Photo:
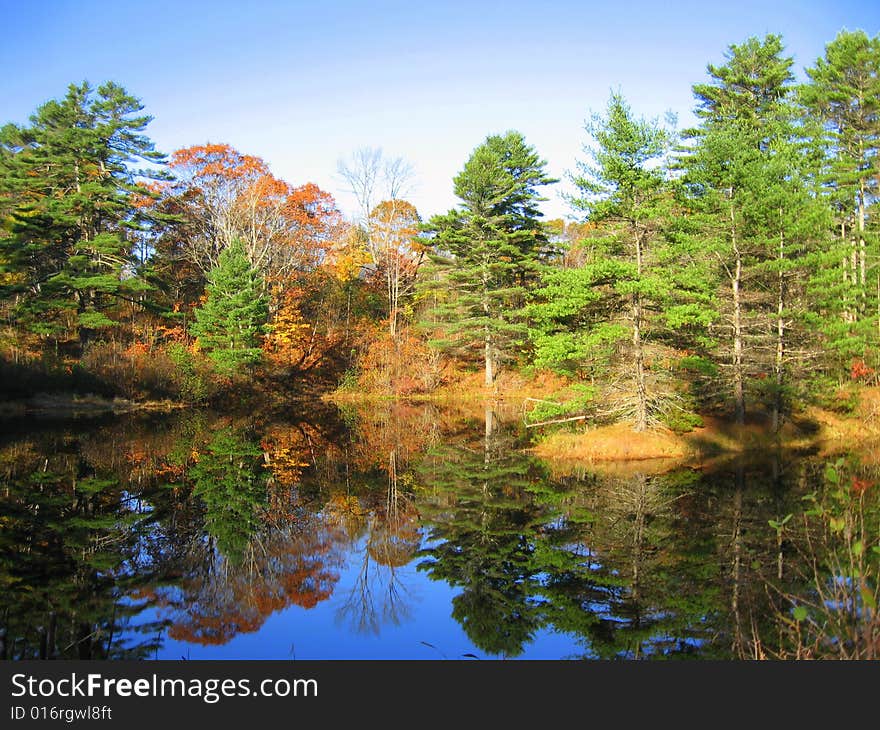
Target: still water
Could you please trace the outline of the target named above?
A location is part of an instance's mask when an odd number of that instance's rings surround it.
[[[515,413],[405,405],[342,411],[320,403],[268,416],[225,416],[201,411],[5,424],[0,439],[0,654],[3,658],[316,659],[419,659],[736,658],[748,656],[756,636],[775,619],[768,577],[796,580],[790,548],[769,522],[796,511],[826,465],[817,457],[771,453],[675,469],[644,463],[609,469],[543,463],[526,452],[530,435]]]

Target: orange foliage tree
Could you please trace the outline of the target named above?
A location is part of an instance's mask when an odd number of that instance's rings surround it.
[[[184,148],[172,153],[170,165],[178,180],[171,190],[191,224],[191,235],[185,244],[188,258],[205,273],[215,266],[220,252],[236,238],[242,241],[251,264],[261,273],[267,282],[278,282],[295,271],[311,270],[321,262],[344,222],[331,195],[310,182],[297,188],[273,176],[262,159],[241,153],[226,144],[207,144]]]
[[[319,272],[288,281],[286,286],[278,286],[275,290],[276,309],[263,340],[263,349],[266,361],[282,371],[305,372],[326,363],[347,336],[344,313],[340,311],[338,299],[340,294],[333,278]]]
[[[378,204],[370,213],[370,242],[376,267],[376,274],[383,280],[388,310],[389,335],[396,340],[402,299],[412,291],[419,266],[423,260],[425,248],[419,242],[420,217],[414,206],[405,200],[391,199]]]

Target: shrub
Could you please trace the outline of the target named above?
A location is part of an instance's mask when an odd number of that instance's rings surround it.
[[[165,355],[173,365],[172,377],[177,396],[182,400],[189,403],[195,403],[204,402],[217,393],[219,385],[212,376],[212,369],[209,363],[181,343],[172,343],[164,348]]]
[[[358,365],[358,385],[366,391],[392,393],[400,395],[407,395],[430,392],[441,383],[441,363],[439,354],[409,332],[403,329],[395,341],[386,333],[375,332],[360,359]]]

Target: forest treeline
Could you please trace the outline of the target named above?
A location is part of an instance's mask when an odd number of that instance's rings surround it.
[[[880,293],[876,209],[880,169],[880,37],[842,30],[799,81],[780,35],[750,38],[727,49],[722,64],[708,64],[706,80],[693,86],[697,124],[691,129],[639,116],[619,91],[585,125],[582,158],[571,162],[571,220],[543,221],[539,206],[556,184],[539,152],[516,130],[489,135],[474,150],[452,182],[459,205],[426,221],[406,198],[413,171],[407,162],[364,147],[339,163],[339,171],[358,201],[359,215],[347,221],[330,194],[311,183],[296,185],[273,176],[267,162],[221,143],[190,146],[164,156],[145,133],[150,121],[139,100],[118,84],[73,84],[64,97],[43,103],[24,125],[8,124],[0,130],[0,279],[2,394],[6,399],[65,389],[139,399],[166,398],[198,403],[253,388],[276,394],[311,386],[413,395],[462,382],[465,373],[479,372],[483,387],[496,387],[502,372],[554,373],[566,395],[542,406],[545,417],[588,416],[598,421],[628,420],[639,431],[658,423],[686,431],[707,411],[726,413],[741,424],[751,412],[765,414],[776,430],[800,404],[839,402],[842,388],[875,382],[880,364]]]

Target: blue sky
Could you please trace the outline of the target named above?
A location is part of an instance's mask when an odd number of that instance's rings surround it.
[[[770,32],[781,33],[800,76],[842,27],[880,33],[880,4],[845,0],[833,2],[701,2],[483,1],[401,2],[202,1],[0,0],[5,32],[0,51],[0,122],[24,122],[39,103],[63,95],[69,82],[116,80],[141,99],[154,119],[147,131],[163,152],[208,141],[229,143],[243,152],[263,157],[276,175],[298,185],[311,180],[334,195],[348,214],[354,207],[336,173],[337,160],[361,146],[380,146],[388,156],[405,156],[417,170],[417,186],[409,197],[425,217],[455,205],[451,181],[474,147],[489,134],[517,128],[538,151],[558,178],[573,167],[586,140],[582,125],[591,112],[603,110],[611,88],[620,89],[637,114],[652,117],[671,109],[684,125],[692,119],[692,84],[706,79],[706,63],[722,63],[726,46]],[[544,209],[549,217],[568,214],[557,185]]]

